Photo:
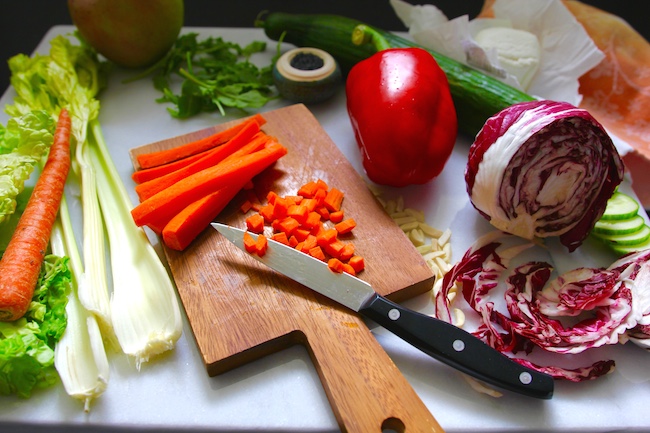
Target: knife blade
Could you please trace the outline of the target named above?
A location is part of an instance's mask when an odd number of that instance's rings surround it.
[[[277,272],[365,316],[430,356],[470,376],[505,390],[540,399],[549,399],[553,397],[554,381],[552,377],[519,364],[466,331],[442,320],[406,308],[378,294],[367,282],[346,273],[336,273],[330,270],[326,263],[269,238],[267,251],[262,257],[246,253]],[[219,223],[212,223],[213,227],[241,250],[245,251],[243,240],[245,230]],[[250,233],[255,239],[257,234]]]

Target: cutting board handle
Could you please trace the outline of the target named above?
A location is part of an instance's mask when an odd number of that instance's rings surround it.
[[[342,432],[349,433],[380,433],[388,430],[400,433],[431,432],[436,433],[444,431],[421,400],[414,390],[371,333],[361,318],[355,314],[339,311],[336,307],[332,307],[331,326],[325,327],[322,320],[317,328],[303,327],[304,342],[320,378]]]

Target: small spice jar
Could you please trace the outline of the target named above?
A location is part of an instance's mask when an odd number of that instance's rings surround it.
[[[276,87],[282,97],[293,102],[308,103],[314,103],[321,102],[333,96],[342,78],[341,70],[334,58],[328,53],[320,49],[308,47],[291,49],[283,54],[277,61],[273,69],[273,76]]]

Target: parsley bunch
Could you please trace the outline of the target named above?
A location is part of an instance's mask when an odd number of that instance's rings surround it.
[[[224,116],[226,107],[243,109],[261,107],[277,96],[272,77],[272,64],[260,68],[249,61],[250,56],[256,53],[263,52],[266,48],[266,42],[255,41],[244,47],[236,43],[225,41],[220,37],[209,37],[199,41],[197,33],[190,33],[180,36],[165,57],[141,74],[128,80],[133,81],[154,73],[154,87],[162,92],[162,97],[158,98],[157,102],[174,104],[168,110],[174,118],[187,118],[202,112],[212,112],[217,110]],[[172,87],[176,87],[180,78],[180,93],[175,93]]]

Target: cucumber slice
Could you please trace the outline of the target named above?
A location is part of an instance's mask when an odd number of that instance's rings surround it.
[[[644,218],[639,215],[634,215],[632,218],[619,220],[599,220],[595,225],[592,232],[597,235],[601,234],[610,235],[620,235],[633,233],[641,229],[645,223]]]
[[[634,246],[639,245],[650,239],[650,227],[644,224],[641,229],[632,233],[616,235],[596,234],[594,235],[605,241],[612,244],[612,247],[621,246]]]
[[[615,192],[608,201],[605,212],[601,218],[601,220],[619,220],[631,218],[638,213],[639,207],[638,202],[628,195],[620,192]]]
[[[650,238],[644,242],[640,244],[634,245],[613,245],[612,247],[613,251],[619,254],[623,255],[634,252],[639,251],[645,250],[650,248]]]

